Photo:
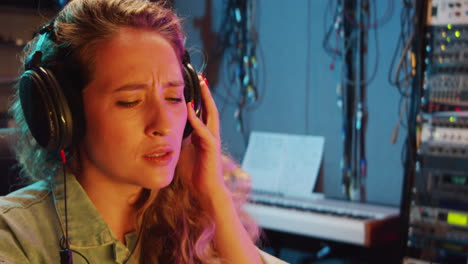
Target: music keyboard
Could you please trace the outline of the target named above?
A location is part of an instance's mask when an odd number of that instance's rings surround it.
[[[369,247],[379,243],[396,239],[398,232],[398,223],[399,209],[393,207],[372,205],[346,201],[330,199],[325,198],[322,194],[314,194],[314,199],[288,198],[262,194],[252,194],[249,199],[249,203],[244,206],[246,210],[257,222],[262,227],[268,229],[336,241]]]

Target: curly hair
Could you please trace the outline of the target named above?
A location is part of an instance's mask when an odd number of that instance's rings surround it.
[[[41,65],[53,70],[63,90],[73,90],[73,94],[78,94],[71,103],[73,116],[82,116],[82,101],[81,92],[92,77],[97,44],[110,40],[123,26],[147,29],[163,36],[172,46],[181,63],[184,50],[184,35],[179,17],[161,1],[155,3],[142,0],[73,0],[53,19],[53,37],[46,40],[38,47],[38,35],[27,44],[23,53],[23,62],[40,48],[43,54]],[[169,186],[158,191],[144,190],[137,203],[139,207],[136,230],[139,234],[136,253],[141,263],[222,263],[218,256],[213,243],[215,228],[214,220],[202,209],[198,198],[190,183],[184,181],[185,177],[180,176],[181,170],[176,168],[174,180]],[[57,154],[42,148],[33,138],[29,130],[23,114],[19,98],[19,90],[16,86],[17,91],[11,110],[21,134],[16,147],[17,158],[22,167],[24,177],[30,181],[50,180],[55,176],[60,164]],[[249,178],[230,157],[223,155],[224,172],[227,185],[231,191],[239,215],[246,229],[255,242],[259,236],[259,228],[252,219],[241,209],[249,190]],[[75,163],[80,163],[76,150],[79,138],[68,150]],[[73,128],[85,130],[83,120],[78,119],[78,125]],[[80,80],[71,82],[68,78],[76,78]],[[79,168],[73,171],[79,172]]]

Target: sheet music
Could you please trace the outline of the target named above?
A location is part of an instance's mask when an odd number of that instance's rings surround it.
[[[242,169],[249,173],[252,178],[252,186],[254,191],[260,191],[275,194],[293,197],[311,197],[313,189],[315,185],[323,155],[323,150],[325,138],[321,136],[299,135],[267,132],[253,131],[250,136],[248,146],[242,164]]]

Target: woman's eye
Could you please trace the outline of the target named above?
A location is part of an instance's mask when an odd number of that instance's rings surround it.
[[[179,103],[183,101],[183,100],[182,98],[174,97],[176,98],[172,97],[170,97],[166,99],[168,100],[175,103]]]
[[[137,105],[140,101],[141,100],[138,100],[129,102],[125,101],[119,101],[116,103],[120,106],[129,108]]]

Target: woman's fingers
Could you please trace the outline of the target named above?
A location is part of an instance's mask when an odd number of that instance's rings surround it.
[[[206,79],[205,79],[203,75],[199,76],[201,91],[201,93],[203,104],[204,109],[203,110],[206,115],[206,125],[213,135],[214,135],[219,138],[219,114],[214,100],[209,89]]]
[[[191,141],[204,148],[208,147],[209,148],[211,147],[220,148],[219,118],[218,111],[215,104],[214,100],[210,92],[206,81],[202,75],[199,78],[200,84],[203,109],[202,110],[203,115],[201,118],[197,117],[194,109],[191,102],[187,104],[187,109],[188,119],[194,130],[195,138],[191,138],[195,141]]]
[[[208,145],[215,144],[217,148],[219,144],[219,137],[214,135],[210,130],[202,121],[202,120],[197,117],[195,112],[190,102],[189,104],[188,102],[187,107],[188,119],[194,130],[193,134],[195,134],[202,140],[196,140],[197,142],[202,143],[201,141],[205,142],[205,144],[208,143]]]

